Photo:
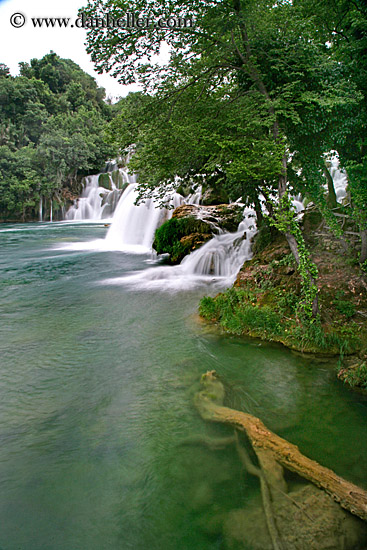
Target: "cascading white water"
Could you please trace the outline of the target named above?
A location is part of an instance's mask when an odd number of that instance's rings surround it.
[[[110,218],[114,211],[117,205],[122,192],[115,184],[112,177],[112,172],[108,171],[109,168],[115,168],[118,166],[112,161],[106,165],[107,170],[102,174],[86,176],[84,188],[81,195],[68,210],[65,216],[65,220],[71,221],[90,220],[100,220]],[[136,177],[132,175],[125,169],[118,169],[118,175],[122,185],[136,183]],[[109,177],[109,189],[100,186],[99,183],[101,175]]]
[[[201,247],[184,258],[181,264],[184,273],[188,275],[210,276],[229,278],[235,276],[245,261],[251,257],[251,240],[256,231],[255,212],[248,207],[244,213],[244,219],[239,225],[237,232],[233,233],[224,233],[217,235]]]
[[[85,186],[81,195],[77,200],[74,205],[71,206],[67,212],[65,218],[67,220],[98,220],[103,218],[103,212],[104,208],[102,205],[102,197],[109,192],[104,188],[99,186],[98,182],[99,180],[99,175],[95,175],[87,176]]]
[[[203,186],[199,185],[196,190],[185,198],[185,202],[186,204],[199,205],[202,197],[202,187]]]
[[[43,220],[43,198],[41,194],[39,204],[39,221],[42,222]]]
[[[165,221],[171,217],[174,209],[183,204],[199,204],[201,197],[201,186],[192,194],[185,198],[174,191],[166,197],[167,208],[157,208],[152,198],[137,205],[135,204],[138,194],[136,176],[121,168],[119,172],[127,186],[122,194],[120,190],[115,187],[111,192],[98,186],[99,175],[95,176],[89,176],[83,194],[69,210],[66,215],[65,220],[106,220],[105,214],[107,206],[111,208],[110,197],[117,192],[120,200],[116,201],[117,206],[113,208],[114,212],[111,225],[104,240],[98,239],[88,243],[71,243],[66,245],[69,249],[78,250],[102,250],[121,251],[137,253],[152,253],[152,245],[156,229]],[[114,186],[110,173],[111,186]],[[104,194],[101,200],[100,194]]]
[[[115,250],[130,250],[134,252],[150,252],[154,238],[155,231],[163,222],[171,218],[174,209],[183,204],[199,204],[201,197],[201,187],[186,198],[179,194],[174,192],[166,197],[167,208],[161,208],[157,207],[153,199],[149,199],[137,205],[135,203],[138,197],[138,192],[135,181],[126,188],[120,199],[112,219],[112,222],[105,239],[105,244],[108,249]]]
[[[110,284],[123,284],[138,288],[175,290],[197,286],[198,282],[210,283],[222,287],[231,285],[244,262],[252,257],[251,241],[256,231],[256,215],[253,209],[245,208],[244,217],[236,232],[218,234],[204,245],[184,258],[179,266],[157,266],[122,278],[106,281]],[[122,170],[124,181],[129,184],[121,196],[114,213],[112,223],[104,240],[99,240],[92,243],[75,243],[71,245],[73,249],[114,250],[128,251],[138,253],[150,253],[156,229],[165,221],[171,217],[174,209],[183,204],[199,204],[201,196],[201,189],[185,198],[175,192],[167,200],[167,208],[157,208],[152,198],[138,205],[135,204],[138,194],[135,176],[130,175],[126,170]],[[103,219],[104,202],[100,196],[109,192],[98,186],[98,176],[90,176],[79,203],[69,210],[67,219]],[[346,195],[347,179],[345,173],[339,170],[338,157],[332,157],[330,169],[339,203]],[[297,214],[305,209],[300,196],[291,200]]]
[[[146,289],[173,290],[173,291],[195,287],[199,284],[213,284],[219,287],[225,287],[231,285],[244,262],[252,257],[251,246],[251,240],[256,231],[256,215],[252,209],[246,208],[244,214],[244,220],[240,223],[237,231],[233,233],[224,233],[215,236],[204,245],[184,258],[180,265],[174,266],[156,266],[132,275],[106,281],[110,284],[124,284],[133,288]]]
[[[337,200],[340,204],[344,200],[347,195],[347,191],[346,190],[348,182],[347,180],[347,176],[345,172],[339,169],[339,160],[337,156],[331,157],[331,165],[329,169],[331,176],[333,180]]]
[[[108,231],[105,240],[106,248],[114,250],[125,250],[129,249],[135,252],[146,252],[151,250],[155,232],[159,225],[172,216],[173,210],[179,206],[184,202],[184,198],[175,192],[170,199],[167,199],[167,206],[172,208],[157,208],[152,198],[138,205],[135,204],[138,196],[138,192],[135,184],[130,184],[126,189],[121,197],[114,214],[111,226]]]

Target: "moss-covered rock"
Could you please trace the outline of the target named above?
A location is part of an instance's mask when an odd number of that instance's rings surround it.
[[[104,208],[103,212],[104,216],[104,217],[108,217],[112,216],[115,210],[119,200],[123,191],[118,189],[114,189],[114,190],[108,193],[104,193],[102,196],[102,200],[101,204]]]
[[[108,173],[103,173],[99,175],[98,182],[99,187],[102,187],[108,190],[112,189],[111,188],[111,183],[110,178]]]
[[[114,170],[111,174],[112,180],[115,185],[118,189],[122,190],[126,189],[127,185],[128,185],[124,180],[122,173],[118,170]]]
[[[182,205],[175,210],[171,218],[184,218],[191,217],[205,222],[210,225],[212,233],[217,233],[221,230],[232,232],[236,231],[243,218],[243,207],[238,204],[223,204],[214,206],[192,205]]]
[[[211,239],[213,235],[223,231],[236,231],[239,223],[242,219],[242,207],[237,205],[222,205],[213,207],[209,207],[194,205],[182,205],[174,211],[171,219],[167,221],[160,227],[156,231],[153,247],[159,254],[170,254],[170,263],[176,264],[181,262],[184,257],[204,244]]]
[[[229,198],[227,192],[222,188],[216,189],[209,187],[207,187],[204,192],[202,196],[201,203],[207,206],[217,205],[221,205],[229,203]]]
[[[178,218],[176,217],[167,221],[158,228],[156,232],[153,247],[159,254],[169,254],[171,264],[180,263],[184,256],[188,254],[212,238],[212,229],[211,225],[192,216]]]

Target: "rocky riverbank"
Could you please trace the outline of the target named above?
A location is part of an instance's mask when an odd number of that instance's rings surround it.
[[[248,335],[271,341],[279,342],[294,350],[321,355],[339,356],[339,377],[351,385],[367,389],[367,278],[356,258],[348,254],[345,241],[334,236],[322,223],[321,218],[312,210],[308,210],[303,219],[303,234],[318,270],[317,282],[320,310],[319,319],[306,326],[302,318],[301,280],[292,254],[284,236],[265,225],[260,229],[253,242],[254,257],[243,265],[232,288],[214,298],[203,298],[200,305],[200,313],[205,319],[216,322],[228,333]]]

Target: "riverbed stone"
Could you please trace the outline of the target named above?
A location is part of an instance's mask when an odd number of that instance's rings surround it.
[[[273,504],[275,519],[278,529],[287,548],[297,548],[297,550],[363,550],[367,542],[367,526],[363,521],[344,510],[323,491],[310,484],[283,496],[281,494]],[[269,536],[262,507],[252,508],[247,509],[236,509],[231,511],[225,520],[223,530],[228,550],[242,548],[256,550],[274,550]]]

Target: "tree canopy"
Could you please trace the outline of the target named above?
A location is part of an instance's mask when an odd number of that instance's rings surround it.
[[[233,200],[239,198],[255,204],[261,194],[271,199],[277,191],[279,204],[273,222],[284,231],[303,276],[306,294],[314,299],[313,314],[317,311],[315,279],[316,273],[305,248],[302,236],[288,211],[290,193],[302,192],[318,204],[335,229],[338,225],[325,196],[326,181],[333,192],[324,154],[332,150],[338,150],[342,165],[349,170],[353,212],[363,234],[366,220],[365,183],[362,176],[365,165],[365,135],[366,91],[365,66],[358,71],[358,58],[365,61],[367,19],[365,6],[359,1],[332,0],[320,4],[313,0],[281,0],[275,3],[264,0],[170,0],[122,0],[104,1],[90,0],[83,11],[88,18],[123,18],[126,13],[135,13],[137,17],[149,19],[150,25],[110,29],[100,24],[90,25],[88,32],[88,50],[98,70],[112,72],[122,83],[141,82],[147,95],[129,98],[121,103],[121,116],[113,122],[112,132],[120,137],[114,140],[122,147],[135,144],[136,154],[132,163],[142,177],[140,188],[142,197],[157,190],[163,195],[168,186],[178,185],[183,180],[206,179],[225,187]],[[171,53],[166,63],[159,63],[153,55],[159,53],[162,42],[168,44]],[[191,19],[191,25],[177,25],[178,18]],[[161,29],[160,18],[172,22]]]
[[[63,59],[52,52],[41,59],[32,59],[30,64],[20,62],[20,75],[13,78],[5,64],[0,64],[0,105],[1,109],[0,128],[0,208],[4,219],[27,219],[35,217],[41,196],[49,201],[55,200],[55,207],[63,204],[63,190],[75,184],[78,177],[100,170],[104,163],[113,153],[112,147],[105,142],[105,127],[112,117],[112,108],[104,101],[105,91],[97,86],[96,81],[71,60]]]

